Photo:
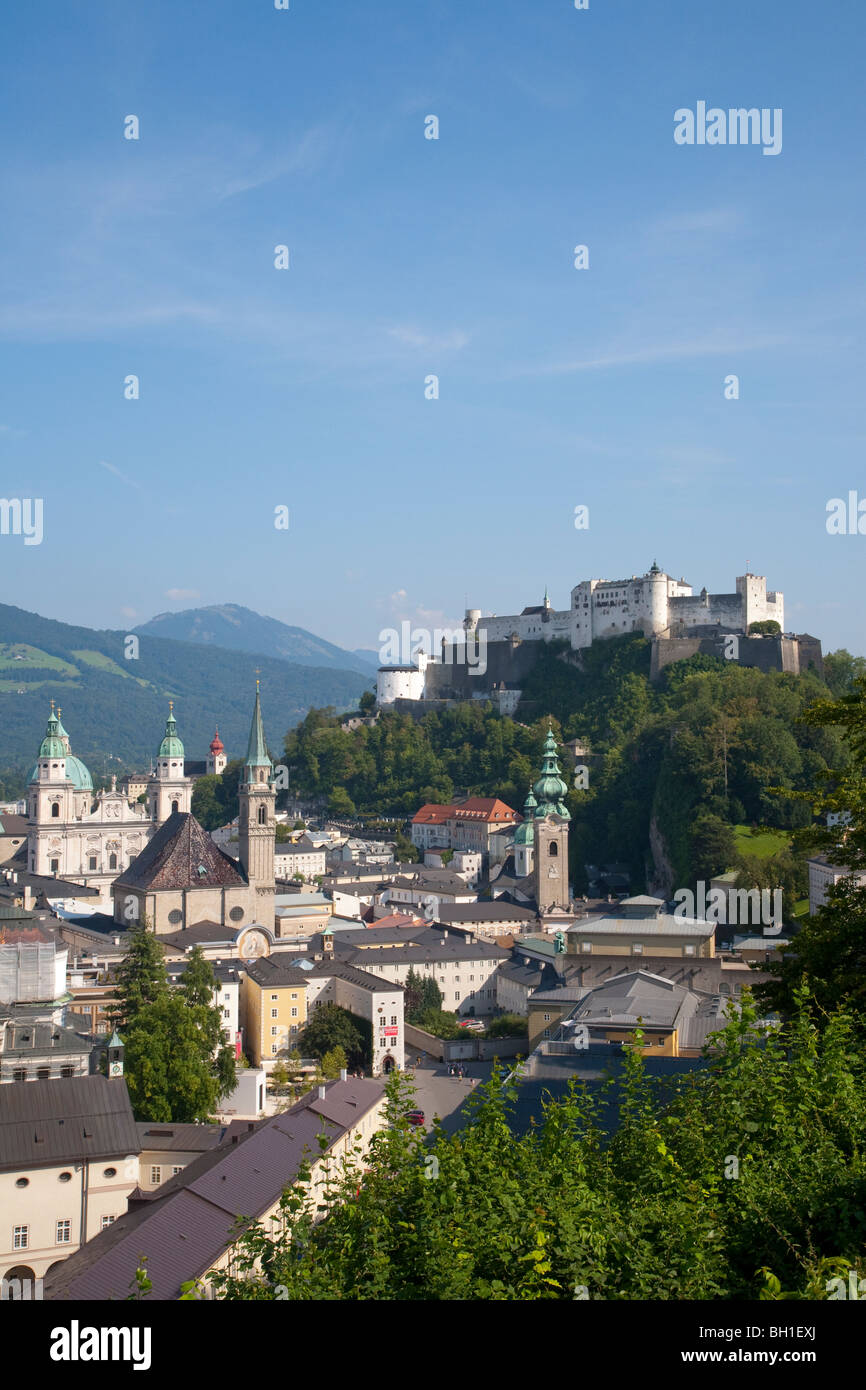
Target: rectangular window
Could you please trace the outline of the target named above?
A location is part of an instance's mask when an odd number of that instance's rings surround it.
[[[636,943],[632,943],[632,954],[638,955],[642,954],[643,950],[643,944],[634,942]]]
[[[549,1012],[545,1012],[543,1016],[543,1018],[545,1022],[549,1022],[551,1016]]]
[[[278,994],[271,994],[271,1001],[273,1002],[277,1002],[278,1000]]]
[[[292,992],[291,995],[291,999],[295,1001],[298,997],[298,996],[297,992]]]
[[[461,997],[460,991],[455,991],[455,995],[454,996],[455,1000],[459,1001]]]
[[[545,1028],[543,1032],[543,1037],[545,1038],[549,1038],[550,1036],[550,1030],[549,1028]]]
[[[103,1215],[101,1218],[100,1228],[103,1230],[107,1229],[110,1225],[114,1223],[116,1219],[114,1215]]]
[[[92,871],[96,870],[97,866],[97,861],[96,856],[89,856],[89,870]]]
[[[278,1036],[279,1031],[278,1026],[271,1026],[270,1033],[272,1037]]]
[[[223,1010],[223,1015],[224,1019],[230,1019],[231,1015],[231,1010],[227,1008]]]
[[[151,1166],[151,1177],[150,1179],[152,1184],[159,1184],[161,1181],[161,1166]]]
[[[398,1021],[397,1015],[391,1015],[391,1026],[396,1026]]]
[[[291,1017],[295,1018],[298,1017],[298,1008],[295,1006],[291,1008]]]
[[[271,1012],[271,1018],[274,1019],[278,1018],[279,1012],[277,1008],[272,1008],[270,1012]]]
[[[183,1171],[183,1165],[173,1165],[172,1168],[172,1175],[175,1176]]]
[[[13,1227],[13,1250],[28,1249],[29,1241],[29,1226],[25,1225]]]
[[[588,941],[582,941],[580,944],[582,953],[591,953],[592,949],[592,943]]]
[[[69,1243],[71,1239],[71,1221],[67,1219],[56,1221],[56,1232],[55,1243],[60,1244]]]
[[[695,956],[695,946],[692,944],[687,944],[684,948],[684,952],[686,956]]]
[[[277,1042],[272,1043],[272,1054],[277,1054],[279,1046]]]

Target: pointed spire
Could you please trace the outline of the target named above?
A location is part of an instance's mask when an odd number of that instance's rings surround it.
[[[165,733],[159,749],[158,757],[184,757],[184,748],[177,732],[177,722],[173,714],[173,700],[169,700],[169,712],[166,722]]]
[[[264,733],[260,699],[259,680],[257,674],[255,702],[247,751],[245,762],[245,767],[263,767],[272,768],[272,764],[267,751],[267,745]]]

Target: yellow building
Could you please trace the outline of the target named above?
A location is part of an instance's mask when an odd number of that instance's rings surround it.
[[[240,985],[240,1019],[246,1053],[253,1065],[261,1066],[286,1057],[297,1045],[297,1039],[307,1022],[307,988],[303,970],[291,959],[265,957],[248,965]]]

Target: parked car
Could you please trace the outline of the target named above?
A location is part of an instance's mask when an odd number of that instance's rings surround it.
[[[425,1123],[425,1113],[419,1109],[415,1109],[407,1112],[406,1118],[411,1126],[423,1126]]]

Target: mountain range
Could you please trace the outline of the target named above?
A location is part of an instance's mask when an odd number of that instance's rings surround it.
[[[203,760],[217,724],[229,759],[245,752],[255,689],[255,669],[260,668],[262,708],[272,754],[281,755],[284,734],[313,706],[333,705],[338,711],[354,707],[362,691],[375,685],[375,673],[357,657],[303,632],[230,605],[229,609],[264,624],[262,629],[244,619],[231,649],[200,633],[196,641],[151,634],[149,623],[136,632],[90,629],[55,621],[10,605],[0,604],[0,771],[26,773],[35,760],[53,698],[60,704],[73,751],[89,765],[94,775],[149,766],[163,734],[169,697],[174,700],[178,728],[189,758]],[[298,636],[298,652],[307,638],[310,657],[319,643],[324,654],[321,665],[242,645],[245,633],[265,631],[273,635],[275,627]],[[346,660],[342,668],[336,662],[335,652]],[[166,632],[155,618],[156,631]]]
[[[211,646],[281,659],[300,665],[358,671],[365,675],[375,670],[378,663],[376,652],[347,651],[303,629],[257,613],[240,605],[226,604],[196,608],[174,613],[162,613],[134,629],[136,633]]]

